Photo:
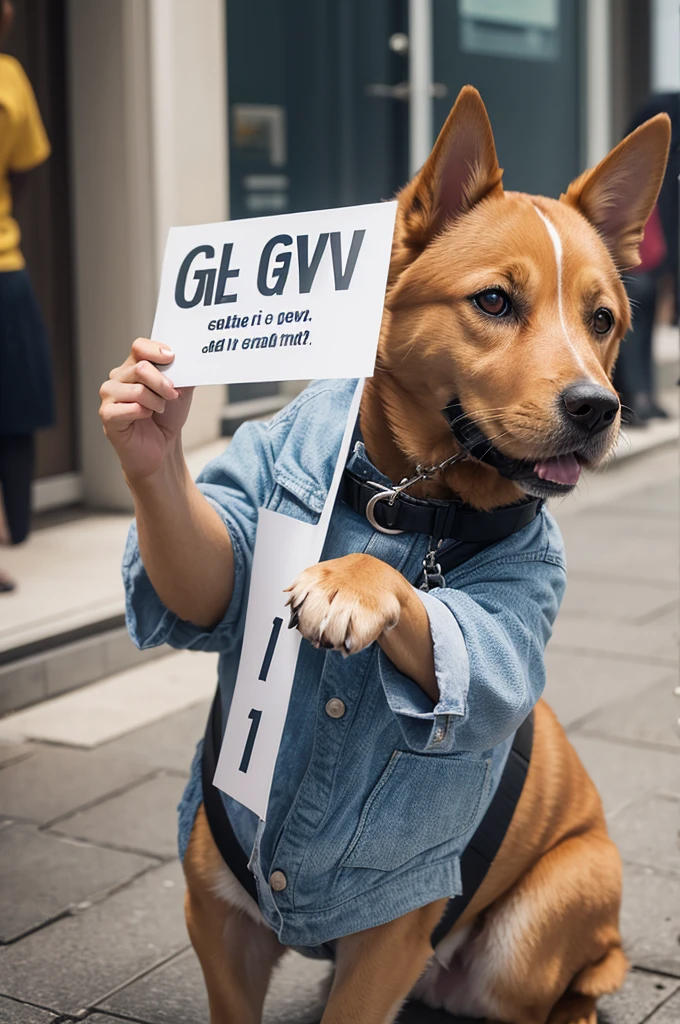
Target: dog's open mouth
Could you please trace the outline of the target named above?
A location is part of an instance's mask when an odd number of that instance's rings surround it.
[[[577,483],[580,476],[581,466],[576,453],[570,453],[565,455],[555,456],[546,460],[537,461],[534,465],[533,472],[540,480],[572,487]]]
[[[587,459],[576,451],[565,452],[545,459],[535,460],[516,459],[506,455],[497,449],[472,418],[466,416],[459,401],[455,401],[442,410],[458,443],[471,457],[496,469],[500,475],[519,484],[526,493],[539,497],[557,496],[569,493],[579,481],[582,466],[587,463]]]

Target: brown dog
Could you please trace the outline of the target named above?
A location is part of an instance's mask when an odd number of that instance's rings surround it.
[[[619,343],[629,324],[629,307],[618,272],[638,263],[638,246],[661,184],[669,140],[669,119],[658,115],[627,138],[599,165],[573,182],[559,201],[503,191],[489,122],[479,95],[471,87],[462,91],[424,168],[401,193],[376,375],[367,382],[361,406],[361,428],[371,460],[394,482],[411,475],[416,464],[436,465],[457,451],[457,443],[440,412],[453,395],[499,451],[517,461],[518,471],[510,480],[477,460],[466,461],[419,485],[421,497],[459,497],[482,510],[508,504],[528,494],[546,495],[574,485],[581,465],[601,465],[616,442],[620,417],[610,381]],[[514,818],[488,875],[461,919],[432,956],[429,937],[446,904],[441,900],[382,926],[338,939],[336,973],[323,1024],[383,1024],[393,1020],[409,993],[447,1011],[516,1024],[596,1024],[595,999],[620,987],[627,968],[618,927],[621,886],[621,860],[608,836],[600,798],[552,712],[541,702],[536,709],[534,746],[528,775]],[[259,1020],[272,966],[284,950],[221,860],[202,809],[196,820],[185,860],[187,925],[205,975],[213,1024],[248,1024]],[[395,569],[367,555],[353,554],[308,568],[290,589],[302,634],[314,642],[354,652],[376,641],[436,698],[427,618],[413,589]],[[579,451],[564,452],[564,417],[608,415],[608,421]],[[591,391],[563,397],[585,379]]]

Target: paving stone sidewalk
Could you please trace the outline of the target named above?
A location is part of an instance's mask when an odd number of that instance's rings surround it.
[[[0,1023],[5,1024],[58,1024],[86,1018],[93,1024],[207,1024],[208,1012],[199,969],[187,942],[182,913],[183,884],[175,852],[175,810],[194,746],[204,726],[208,705],[201,703],[89,750],[42,744],[0,745]],[[570,585],[547,657],[547,695],[603,795],[611,830],[625,861],[624,937],[633,968],[621,993],[602,1001],[601,1024],[680,1024],[680,744],[677,654],[678,612],[678,499],[677,454],[656,452],[625,464],[556,509],[567,544]],[[330,967],[288,953],[277,972],[266,1005],[265,1024],[316,1024],[330,983]],[[452,1019],[413,1005],[400,1018],[409,1024],[441,1024]]]

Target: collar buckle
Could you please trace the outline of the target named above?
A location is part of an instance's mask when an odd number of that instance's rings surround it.
[[[367,504],[365,512],[366,518],[373,528],[384,534],[391,535],[403,534],[404,530],[387,528],[379,524],[375,518],[374,509],[379,502],[387,500],[392,507],[400,492],[396,489],[380,489],[374,496],[370,498]],[[382,486],[373,484],[373,482],[368,482],[375,486]]]
[[[388,488],[373,481],[366,481],[367,485],[376,489],[378,493],[369,499],[365,513],[367,519],[374,529],[388,535],[397,535],[406,531],[380,526],[375,517],[374,510],[377,504],[382,501],[388,501],[390,506],[394,505],[395,501],[414,484],[425,479],[430,479],[443,469],[466,457],[466,452],[459,452],[448,458],[438,465],[428,467],[416,466],[416,474],[410,478],[403,478],[398,485]]]

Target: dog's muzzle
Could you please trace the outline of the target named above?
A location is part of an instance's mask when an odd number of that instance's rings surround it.
[[[596,464],[604,457],[611,445],[611,437],[607,428],[613,426],[618,410],[618,399],[611,400],[607,392],[607,407],[595,407],[594,399],[588,404],[578,396],[579,406],[570,410],[555,441],[558,450],[548,456],[538,456],[532,460],[512,458],[500,451],[484,433],[471,416],[467,416],[458,398],[451,402],[442,412],[461,450],[470,457],[496,470],[499,475],[516,483],[525,493],[542,498],[564,495],[570,492],[578,480],[581,466]],[[587,425],[581,418],[588,419]],[[578,417],[578,422],[570,422]]]

